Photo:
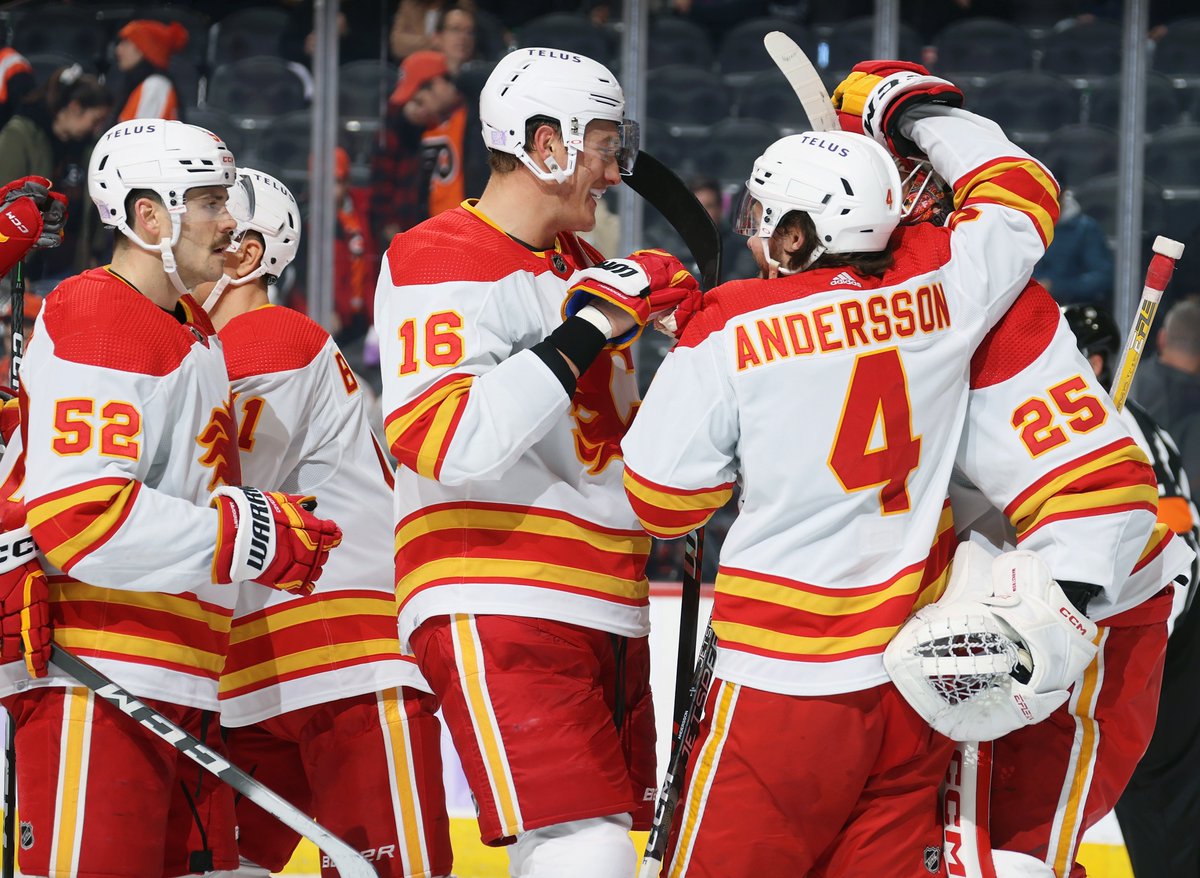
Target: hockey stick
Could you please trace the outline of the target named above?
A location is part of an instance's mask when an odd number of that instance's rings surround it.
[[[815,67],[791,37],[779,31],[772,31],[764,36],[764,46],[791,86],[807,116],[812,129],[818,131],[840,131],[840,124],[829,95]]]
[[[715,666],[715,635],[710,624],[707,628],[690,689],[690,697],[674,737],[668,769],[657,799],[654,820],[637,878],[657,878],[661,869],[674,813],[681,793],[683,779],[689,758],[699,731],[700,718],[712,683]]]
[[[1128,335],[1122,359],[1111,390],[1112,399],[1118,411],[1122,409],[1127,399],[1135,371],[1138,365],[1163,293],[1173,273],[1176,262],[1184,253],[1184,244],[1164,236],[1157,236],[1152,246],[1154,255],[1147,270],[1138,311]]]
[[[151,731],[297,833],[311,841],[327,855],[340,875],[346,878],[377,878],[377,872],[359,853],[290,803],[212,750],[198,739],[144,703],[87,663],[60,646],[51,644],[51,662],[74,679]]]
[[[719,279],[721,260],[721,241],[719,232],[710,215],[684,182],[668,167],[646,151],[639,149],[632,173],[622,180],[660,213],[680,236],[689,250],[701,274],[700,281],[702,289],[711,289]]]
[[[0,874],[5,878],[15,878],[16,824],[15,818],[16,804],[16,766],[15,727],[10,714],[7,718],[5,741],[5,785],[3,793],[4,811],[3,840],[3,855],[0,861]],[[24,337],[23,330],[25,285],[22,259],[16,265],[11,294],[10,317],[10,386],[14,393],[19,389],[19,371],[24,349]]]

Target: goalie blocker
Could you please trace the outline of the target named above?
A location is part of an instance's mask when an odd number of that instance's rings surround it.
[[[906,700],[935,730],[956,741],[990,741],[1021,727],[1044,720],[1069,697],[1068,689],[1097,654],[1097,628],[1067,597],[1046,566],[1033,552],[1009,551],[994,557],[978,543],[964,542],[956,549],[950,581],[942,598],[917,611],[890,642],[884,654],[885,669]]]

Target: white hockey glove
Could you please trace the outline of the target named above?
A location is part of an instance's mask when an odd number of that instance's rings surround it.
[[[912,707],[937,731],[957,741],[988,741],[1044,719],[1068,699],[1070,688],[1097,653],[1096,626],[1074,608],[1037,555],[1023,551],[1007,552],[994,559],[982,546],[967,542],[957,548],[948,589],[938,601],[921,609],[903,626],[885,650],[884,663],[890,677]]]

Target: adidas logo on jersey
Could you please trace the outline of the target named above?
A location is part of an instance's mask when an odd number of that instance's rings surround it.
[[[847,272],[841,272],[830,281],[830,285],[848,285],[861,288],[862,284]]]

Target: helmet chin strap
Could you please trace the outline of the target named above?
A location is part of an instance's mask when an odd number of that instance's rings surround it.
[[[768,277],[774,277],[779,275],[788,276],[794,274],[798,271],[784,266],[777,260],[772,257],[769,247],[769,237],[760,237],[761,247],[768,269]]]
[[[191,292],[184,284],[178,273],[177,264],[173,252],[171,239],[164,237],[155,248],[160,252],[164,270],[173,286],[182,296]]]
[[[241,286],[265,274],[265,266],[260,264],[255,270],[243,277],[236,279],[224,273],[216,283],[204,303],[205,311],[211,314],[222,295],[229,286]]]

